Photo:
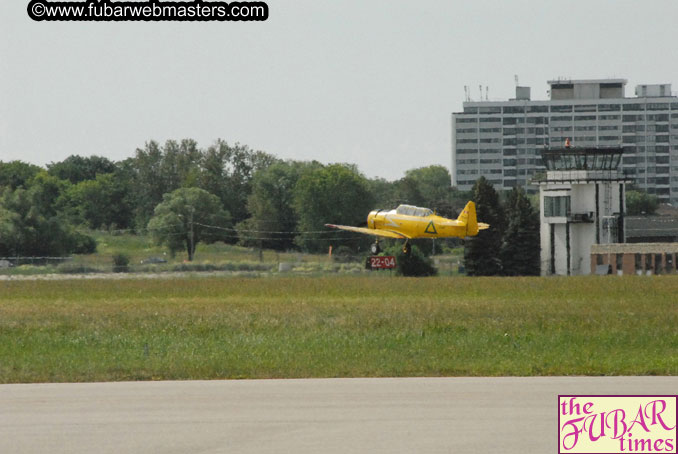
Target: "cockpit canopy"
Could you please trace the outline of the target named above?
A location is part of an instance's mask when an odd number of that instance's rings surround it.
[[[433,211],[427,208],[423,208],[410,205],[399,205],[396,210],[396,214],[402,215],[422,217],[426,217],[432,215]]]

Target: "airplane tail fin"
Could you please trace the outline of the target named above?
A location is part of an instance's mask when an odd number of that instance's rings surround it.
[[[473,201],[469,201],[466,205],[457,219],[457,221],[463,223],[466,227],[466,236],[474,236],[478,234],[479,226],[477,220],[475,204]]]

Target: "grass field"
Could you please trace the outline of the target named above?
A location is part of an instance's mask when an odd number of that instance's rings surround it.
[[[194,278],[151,280],[123,280],[9,281],[0,283],[0,383],[132,380],[249,378],[402,376],[592,375],[674,375],[678,373],[678,276],[599,276],[560,278],[391,278],[385,276],[349,277]]]
[[[185,251],[178,251],[173,258],[166,248],[155,244],[149,235],[113,234],[97,231],[89,232],[97,241],[97,251],[93,253],[61,258],[41,260],[25,257],[20,260],[9,258],[16,266],[9,268],[0,268],[0,276],[9,275],[69,274],[125,272],[148,273],[186,271],[229,271],[260,273],[278,273],[280,263],[287,263],[296,274],[321,274],[344,273],[355,274],[363,271],[367,251],[348,257],[336,256],[332,259],[327,253],[313,254],[292,251],[286,252],[237,246],[219,242],[211,244],[198,244],[194,261],[187,264]],[[458,268],[462,261],[463,247],[446,248],[446,254],[434,256],[436,267],[441,275],[448,275],[458,274]],[[114,265],[113,255],[122,254],[128,257],[129,263],[123,270]],[[148,263],[150,259],[162,259],[167,263]]]

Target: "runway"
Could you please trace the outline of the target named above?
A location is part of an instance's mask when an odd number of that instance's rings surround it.
[[[557,394],[678,394],[678,377],[538,377],[534,378],[426,378],[265,380],[0,385],[0,453],[370,453],[447,453],[495,452],[510,453],[557,453]]]

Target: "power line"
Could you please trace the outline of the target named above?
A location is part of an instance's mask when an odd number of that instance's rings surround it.
[[[263,231],[243,229],[228,228],[224,227],[214,226],[204,224],[196,222],[195,224],[200,226],[222,230],[238,232],[254,233],[273,234],[321,234],[336,233],[336,231],[328,229],[329,230],[313,231]]]
[[[246,240],[260,240],[277,241],[294,239],[291,236],[302,235],[309,235],[336,234],[336,230],[310,231],[269,231],[243,230],[211,225],[195,222],[194,224],[202,227],[234,233],[232,234],[222,234],[221,236],[227,238]],[[107,230],[95,230],[93,231],[106,234],[113,234],[113,232],[150,232],[166,230],[170,230],[176,227],[186,227],[182,224],[177,224],[173,225],[152,228],[135,228]],[[351,240],[365,238],[362,236],[335,236],[333,237],[324,237],[308,238],[309,240],[318,241],[332,241]],[[291,238],[280,237],[266,237],[247,235],[241,233],[260,234],[269,234],[288,235]],[[166,232],[166,234],[171,235],[183,236],[188,234],[189,230],[183,230],[179,232]]]

